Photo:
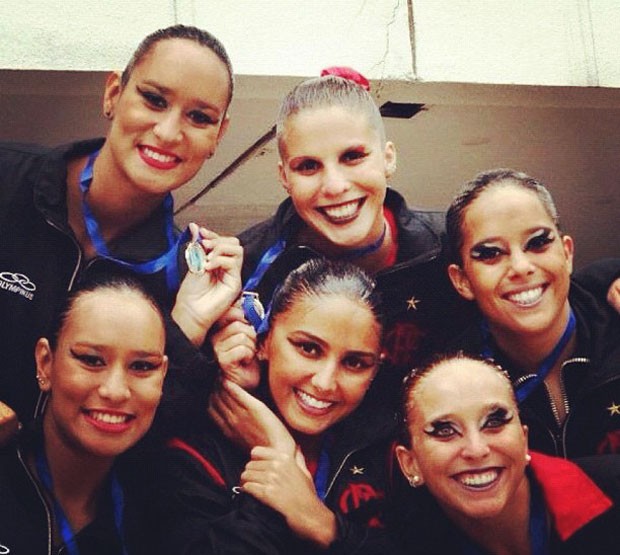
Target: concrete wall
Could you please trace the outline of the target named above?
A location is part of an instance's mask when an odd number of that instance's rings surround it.
[[[228,46],[237,74],[263,76],[314,76],[323,67],[336,64],[354,66],[372,78],[422,81],[615,87],[620,85],[620,65],[617,61],[617,39],[620,29],[620,0],[183,0],[4,0],[0,4],[0,69],[105,70],[122,67],[139,40],[153,29],[181,22],[209,28]]]

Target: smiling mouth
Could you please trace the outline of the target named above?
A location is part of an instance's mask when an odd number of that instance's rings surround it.
[[[172,154],[167,154],[163,152],[155,150],[153,148],[146,146],[139,146],[139,152],[142,159],[150,166],[160,169],[170,169],[181,163],[181,158]]]
[[[359,213],[366,199],[362,198],[352,201],[337,205],[318,207],[316,210],[320,212],[326,219],[332,223],[337,224],[347,223],[355,218]]]
[[[124,413],[113,413],[105,411],[83,409],[84,414],[89,417],[93,421],[105,425],[114,426],[125,425],[135,418],[133,415]]]
[[[489,488],[497,482],[501,473],[501,469],[497,468],[492,468],[481,471],[473,471],[463,472],[455,475],[453,478],[465,487],[472,489],[480,490]]]
[[[297,389],[294,390],[296,397],[304,409],[305,408],[314,411],[324,412],[329,410],[333,406],[337,403],[336,402],[319,399],[301,390]]]
[[[526,307],[532,306],[538,303],[542,297],[546,287],[541,285],[530,289],[505,295],[505,298],[511,302],[519,306]]]

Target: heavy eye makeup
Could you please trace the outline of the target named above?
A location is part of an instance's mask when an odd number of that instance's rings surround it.
[[[151,107],[155,109],[164,109],[168,106],[168,102],[162,94],[153,90],[137,86],[136,88],[139,94],[147,104]]]
[[[344,366],[350,370],[357,371],[362,371],[367,369],[372,368],[377,365],[377,357],[372,354],[361,352],[363,353],[351,353],[345,356],[342,361],[343,366]]]
[[[528,239],[525,246],[525,250],[530,251],[539,252],[544,250],[547,246],[555,241],[556,235],[551,228],[542,228],[538,230],[531,236]]]
[[[70,351],[71,356],[76,360],[82,364],[89,367],[100,367],[105,365],[105,361],[103,357],[89,350],[72,349]]]
[[[504,407],[496,407],[488,414],[484,421],[482,428],[485,429],[501,429],[513,420],[514,414],[508,409]]]
[[[353,164],[357,163],[366,158],[369,154],[363,146],[354,148],[348,149],[342,154],[340,158],[342,162],[346,163]]]
[[[309,358],[316,358],[321,355],[322,351],[322,347],[315,341],[309,339],[301,338],[289,338],[288,341],[295,349],[299,353],[303,356]]]
[[[130,370],[136,371],[140,373],[142,372],[146,373],[152,371],[157,370],[161,367],[163,360],[160,356],[149,358],[134,360],[129,366]]]
[[[472,259],[481,261],[486,262],[493,262],[503,254],[505,254],[505,250],[498,246],[488,243],[480,243],[472,247],[470,251],[470,255]]]
[[[458,432],[454,423],[448,420],[434,420],[427,426],[423,429],[424,433],[432,437],[439,439],[450,439],[460,432]]]
[[[310,158],[299,158],[293,160],[289,162],[289,166],[293,172],[298,173],[302,175],[310,175],[314,173],[320,169],[320,164],[317,160]]]

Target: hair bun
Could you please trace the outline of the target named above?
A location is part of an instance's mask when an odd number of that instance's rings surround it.
[[[325,76],[332,75],[344,78],[354,82],[363,88],[367,91],[370,91],[370,84],[367,78],[352,68],[344,66],[332,66],[322,70],[320,75],[321,77]]]

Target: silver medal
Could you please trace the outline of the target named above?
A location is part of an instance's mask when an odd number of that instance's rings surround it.
[[[185,251],[185,257],[189,271],[194,274],[203,274],[206,270],[207,256],[201,244],[197,241],[193,241],[187,244]]]

